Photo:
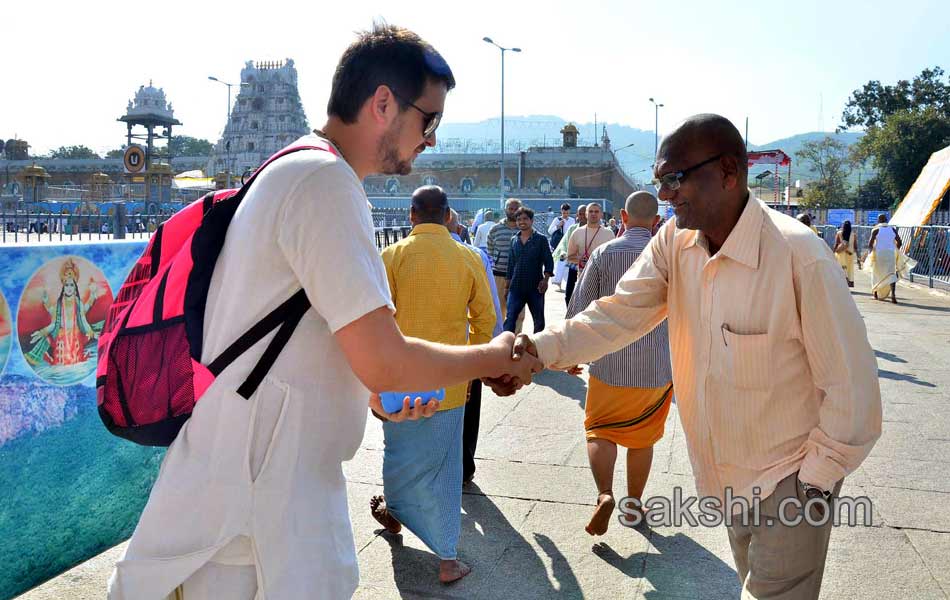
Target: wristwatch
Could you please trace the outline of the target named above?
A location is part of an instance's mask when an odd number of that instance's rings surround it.
[[[826,491],[816,486],[803,482],[799,481],[799,484],[805,497],[809,500],[815,498],[822,498],[826,501],[830,501],[832,495],[832,491]]]

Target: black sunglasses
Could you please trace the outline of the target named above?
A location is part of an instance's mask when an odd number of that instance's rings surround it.
[[[423,136],[426,140],[431,137],[439,126],[442,116],[442,112],[429,112],[425,111],[391,88],[391,90],[394,96],[402,102],[407,104],[421,113],[425,119],[423,122]]]
[[[721,158],[724,154],[720,153],[705,160],[699,163],[679,171],[668,173],[660,177],[652,179],[652,182],[658,192],[663,188],[665,188],[671,191],[676,191],[688,174],[712,162]]]

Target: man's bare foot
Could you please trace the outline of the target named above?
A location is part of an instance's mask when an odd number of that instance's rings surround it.
[[[458,560],[442,560],[440,563],[439,579],[441,583],[446,584],[452,583],[463,578],[471,572],[471,568],[466,564]]]
[[[370,503],[371,512],[374,518],[391,534],[397,534],[401,531],[402,527],[400,522],[388,512],[385,502],[384,496],[378,495],[371,498]]]
[[[603,492],[598,497],[598,503],[593,515],[589,523],[585,529],[589,535],[602,535],[606,532],[616,504],[611,492]]]

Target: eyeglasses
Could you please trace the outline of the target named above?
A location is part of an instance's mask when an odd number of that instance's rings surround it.
[[[699,163],[682,170],[668,173],[660,177],[652,179],[652,182],[658,192],[665,188],[670,191],[675,191],[679,189],[683,180],[692,172],[697,170],[706,165],[721,158],[724,154],[720,153]]]
[[[423,127],[423,136],[426,140],[434,134],[440,123],[442,116],[442,112],[429,112],[425,111],[394,90],[391,90],[394,96],[402,102],[407,104],[418,111],[424,116]]]

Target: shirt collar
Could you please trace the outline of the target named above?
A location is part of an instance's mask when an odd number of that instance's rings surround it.
[[[759,251],[765,207],[760,201],[753,197],[750,193],[744,209],[737,223],[720,250],[721,254],[730,258],[753,269],[757,269],[759,264]]]
[[[456,241],[460,243],[463,243],[461,237],[456,233],[451,233],[450,231],[450,236]]]
[[[640,237],[645,234],[648,236],[652,237],[652,231],[648,229],[643,227],[636,226],[628,229],[625,229],[621,237],[626,238]]]
[[[410,234],[410,236],[421,234],[431,234],[449,236],[451,235],[447,228],[443,225],[431,223],[421,223],[414,226]]]
[[[759,264],[759,251],[765,206],[750,193],[747,201],[738,221],[719,251],[720,254],[747,266],[753,269],[757,269]],[[708,251],[709,247],[704,235],[698,230],[692,232],[693,238],[683,248],[699,246]]]

